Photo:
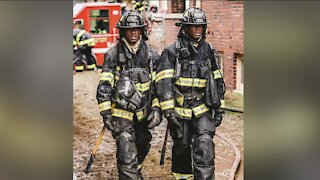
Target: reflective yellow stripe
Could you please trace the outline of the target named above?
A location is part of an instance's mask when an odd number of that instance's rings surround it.
[[[156,78],[155,81],[157,82],[163,79],[168,78],[173,78],[174,74],[174,69],[169,69],[161,71],[160,72],[156,74]]]
[[[174,108],[174,100],[167,100],[169,101],[160,102],[160,105],[162,110],[166,110],[172,108]]]
[[[139,8],[138,11],[140,11],[144,10],[145,7],[143,6]]]
[[[73,40],[73,45],[76,45],[77,44],[75,40]]]
[[[225,108],[225,100],[220,100],[221,106],[219,107],[224,108]]]
[[[109,82],[111,85],[112,87],[114,84],[114,74],[110,72],[102,72],[100,75],[100,80],[106,81],[110,81]]]
[[[173,173],[173,177],[174,176],[176,180],[184,179],[189,180],[193,180],[194,178],[193,174],[187,174]]]
[[[89,69],[93,69],[97,66],[94,64],[90,65],[87,65],[87,68]]]
[[[142,164],[138,164],[138,169],[141,170],[143,166],[143,162]]]
[[[221,75],[220,71],[219,70],[215,70],[214,72],[213,70],[214,79],[222,78]]]
[[[87,32],[85,30],[81,30],[77,35],[76,37],[76,41],[79,42],[82,35],[83,35]]]
[[[75,66],[75,70],[84,70],[84,66]]]
[[[79,46],[80,45],[90,44],[90,45],[95,42],[93,38],[89,38],[91,39],[87,39],[79,42]]]
[[[205,87],[206,85],[207,80],[206,79],[190,78],[186,78],[180,77],[176,82],[175,84],[182,86],[195,87]]]
[[[192,110],[190,109],[183,108],[179,107],[175,107],[175,110],[180,116],[190,118],[192,117]]]
[[[152,72],[152,81],[155,81],[156,79],[156,72]]]
[[[140,83],[136,84],[137,90],[141,92],[147,91],[151,88],[150,87],[151,82],[150,81],[148,82],[140,84],[142,83]]]
[[[200,115],[208,111],[209,111],[209,107],[208,109],[205,104],[202,104],[194,108],[192,108],[192,109],[196,117],[197,116],[198,117]]]
[[[158,98],[154,98],[156,99],[153,99],[152,103],[152,107],[160,107],[159,101]]]
[[[91,42],[90,44],[89,42],[89,46],[95,46],[97,44],[95,42]]]
[[[143,111],[140,111],[136,113],[138,120],[142,120],[145,116],[144,117]]]
[[[112,117],[113,116],[126,119],[131,120],[133,119],[134,113],[131,113],[131,112],[120,109],[114,109],[112,113]]]
[[[99,104],[99,108],[100,112],[103,111],[112,109],[111,108],[111,101],[107,101]]]

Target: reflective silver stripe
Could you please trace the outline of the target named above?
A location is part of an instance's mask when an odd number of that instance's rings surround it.
[[[103,111],[112,109],[111,108],[111,101],[107,101],[99,104],[99,108],[100,112]]]
[[[176,113],[183,117],[191,118],[192,116],[192,110],[190,109],[183,108],[179,107],[175,107],[175,111],[178,112]]]
[[[111,85],[112,87],[114,84],[114,74],[110,72],[102,72],[100,75],[100,80],[104,81],[108,81]]]
[[[187,78],[182,77],[178,78],[178,79],[175,84],[182,86],[195,87],[205,87],[206,85],[207,80],[206,79],[192,78]]]
[[[133,120],[134,113],[120,109],[114,109],[112,113],[112,117],[113,116],[126,119],[131,120]]]
[[[156,78],[155,82],[157,82],[163,79],[168,78],[173,78],[174,74],[174,69],[165,69],[167,70],[160,71],[160,72],[156,74]]]
[[[169,109],[174,108],[174,100],[172,99],[173,100],[169,100],[161,102],[160,101],[160,105],[162,110],[166,110]]]
[[[198,117],[200,115],[208,111],[209,111],[209,107],[208,109],[205,104],[202,104],[194,108],[192,108],[192,109],[196,117],[197,116]]]
[[[219,70],[215,70],[214,72],[213,70],[214,79],[222,78],[221,74]]]

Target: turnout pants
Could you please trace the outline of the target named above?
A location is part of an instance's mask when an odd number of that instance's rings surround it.
[[[213,141],[213,137],[215,133],[215,128],[213,120],[211,113],[208,112],[198,118],[193,115],[191,120],[177,119],[180,123],[182,128],[180,130],[183,135],[183,137],[179,139],[177,137],[177,129],[170,129],[170,134],[173,138],[172,159],[172,167],[171,169],[176,179],[191,179],[193,178],[197,180],[214,180],[214,171],[215,169],[214,164],[215,152],[214,154],[215,147]]]
[[[118,126],[118,132],[112,132],[112,137],[116,140],[117,150],[116,154],[117,160],[117,166],[120,180],[134,180],[143,179],[141,173],[142,163],[148,153],[151,146],[150,142],[152,138],[151,134],[147,127],[147,123],[146,119],[142,119],[139,123],[135,115],[134,117],[134,121],[129,121],[129,120],[117,117],[112,117],[117,120]]]
[[[92,56],[92,48],[87,46],[86,48],[80,50],[84,53],[82,54],[85,54],[87,62],[87,70],[94,70],[96,67],[95,61],[93,57]]]

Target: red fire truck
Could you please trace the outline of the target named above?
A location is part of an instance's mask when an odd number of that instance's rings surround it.
[[[73,6],[73,19],[74,23],[80,24],[81,28],[85,30],[91,34],[95,40],[96,44],[91,51],[96,55],[97,59],[97,66],[103,66],[104,53],[114,44],[115,44],[119,35],[118,29],[116,28],[116,24],[119,20],[121,16],[121,3],[96,2],[90,3],[78,3]]]

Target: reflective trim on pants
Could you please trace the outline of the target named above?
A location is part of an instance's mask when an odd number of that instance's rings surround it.
[[[174,173],[173,171],[173,176],[174,176],[176,180],[181,180],[179,179],[188,180],[193,180],[194,178],[193,174],[186,174]]]
[[[93,69],[97,66],[94,64],[90,64],[92,65],[87,65],[87,69]]]
[[[84,70],[84,66],[75,66],[75,70]]]

